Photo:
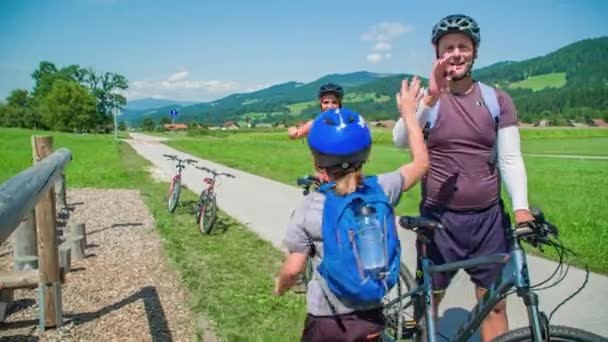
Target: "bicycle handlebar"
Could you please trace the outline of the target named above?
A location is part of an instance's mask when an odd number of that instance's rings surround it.
[[[179,158],[175,155],[163,154],[167,159],[171,160],[178,161],[178,167],[182,167],[182,163],[189,164],[194,164],[199,162],[197,161],[192,159],[186,158],[188,159],[181,159]]]
[[[532,208],[531,211],[535,221],[521,223],[514,227],[514,233],[516,237],[528,240],[534,243],[541,243],[546,240],[550,236],[559,237],[559,231],[557,227],[545,219],[544,215],[540,209],[536,208]]]
[[[540,209],[532,207],[531,212],[534,218],[534,221],[522,223],[514,226],[513,231],[514,236],[518,239],[523,239],[535,246],[542,244],[549,243],[549,236],[558,237],[559,235],[558,228],[545,219],[544,215]],[[399,220],[399,224],[402,228],[414,231],[419,234],[427,235],[437,229],[445,229],[445,227],[438,221],[420,216],[402,216]]]
[[[430,232],[436,229],[446,229],[440,222],[425,217],[419,216],[400,216],[399,223],[402,228],[414,231],[415,232],[419,230],[424,230]]]
[[[210,173],[216,176],[225,176],[231,178],[235,178],[235,176],[231,174],[223,172],[218,172],[214,170],[201,166],[196,166],[196,168]]]

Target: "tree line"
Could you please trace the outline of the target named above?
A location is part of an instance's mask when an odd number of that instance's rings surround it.
[[[4,103],[0,103],[0,126],[7,127],[15,127],[62,131],[90,132],[95,131],[109,131],[113,122],[112,109],[121,108],[126,104],[126,98],[117,92],[128,88],[128,80],[120,74],[109,72],[98,73],[91,68],[84,68],[75,64],[60,68],[50,61],[42,61],[31,75],[34,81],[33,90],[17,89],[13,90],[6,98]]]

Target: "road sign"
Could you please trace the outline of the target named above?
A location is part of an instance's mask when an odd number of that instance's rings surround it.
[[[177,116],[178,114],[178,112],[174,109],[173,108],[170,112],[171,117],[173,117],[173,118]]]

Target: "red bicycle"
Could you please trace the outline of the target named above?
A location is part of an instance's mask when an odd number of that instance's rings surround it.
[[[217,219],[217,205],[215,192],[216,178],[220,176],[225,176],[229,178],[235,178],[235,176],[231,174],[223,172],[218,172],[215,170],[200,166],[196,166],[196,168],[212,174],[211,178],[207,177],[202,180],[210,186],[202,190],[197,204],[194,209],[196,214],[196,221],[199,227],[200,232],[204,234],[209,234],[211,231]]]
[[[180,159],[174,155],[163,154],[168,160],[178,161],[176,166],[177,172],[172,178],[168,198],[168,209],[169,213],[173,213],[176,209],[181,191],[181,175],[182,171],[186,166],[186,164],[193,164],[198,162],[192,159]]]

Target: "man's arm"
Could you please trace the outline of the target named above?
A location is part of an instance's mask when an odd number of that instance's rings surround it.
[[[522,210],[529,210],[527,187],[527,176],[523,159],[520,147],[520,138],[519,131],[517,126],[509,126],[498,130],[497,139],[497,145],[498,165],[502,180],[511,199],[513,211]]]

